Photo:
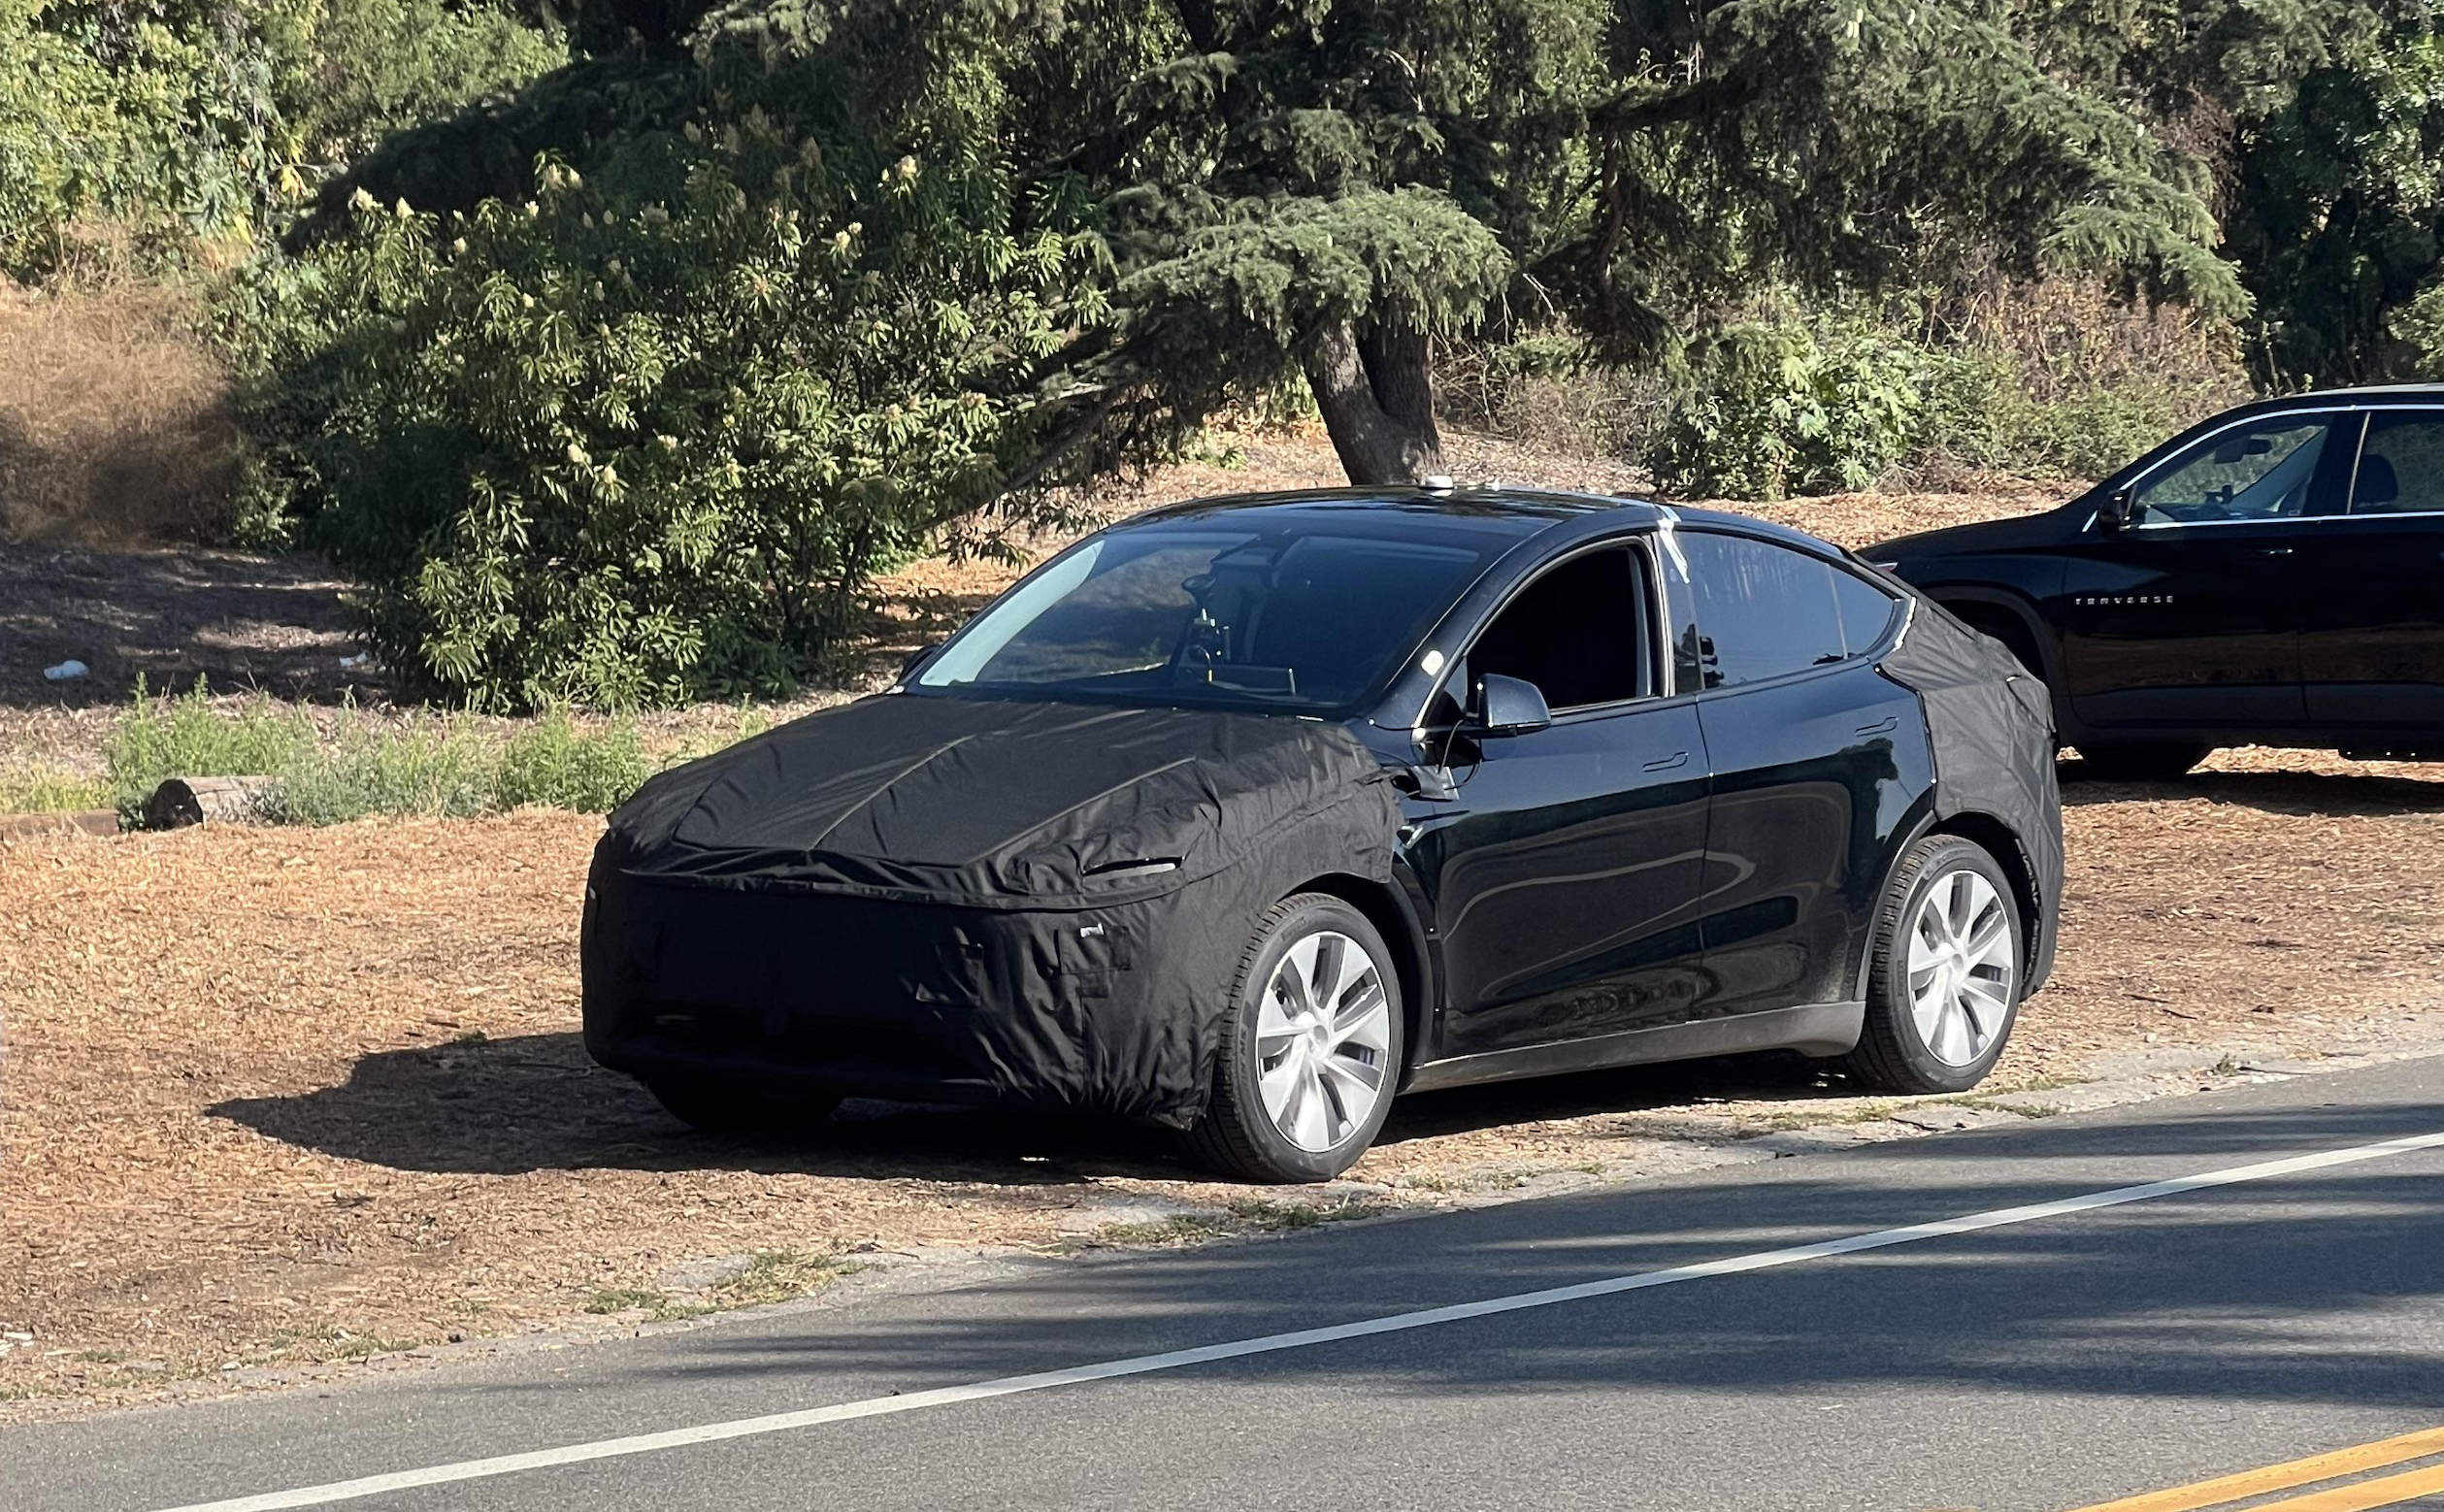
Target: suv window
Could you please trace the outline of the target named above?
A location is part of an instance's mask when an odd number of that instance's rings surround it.
[[[1737,686],[1836,662],[1868,648],[1890,620],[1895,604],[1883,592],[1813,556],[1755,539],[1691,532],[1680,537],[1688,566],[1700,638],[1696,668],[1705,688]],[[1880,619],[1864,601],[1852,598],[1845,613],[1843,583],[1882,601]]]
[[[2371,417],[2354,477],[2349,509],[2352,514],[2444,512],[2444,411],[2382,411]]]
[[[1629,548],[1599,550],[1562,564],[1531,583],[1504,608],[1470,649],[1464,674],[1470,681],[1495,673],[1535,683],[1555,711],[1636,699],[1652,693],[1646,650],[1644,579],[1640,558]]]
[[[2303,514],[2332,417],[2323,413],[2275,415],[2220,432],[2160,468],[2134,494],[2133,524],[2150,525],[2270,520]]]

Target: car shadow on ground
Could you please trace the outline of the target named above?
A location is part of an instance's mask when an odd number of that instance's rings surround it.
[[[2079,760],[2061,763],[2062,798],[2066,808],[2118,804],[2174,802],[2192,797],[2281,814],[2312,817],[2375,816],[2444,812],[2444,782],[2375,772],[2340,772],[2308,771],[2197,772],[2177,778],[2142,781],[2088,778]]]
[[[343,1084],[295,1095],[229,1100],[207,1110],[275,1139],[333,1156],[403,1170],[511,1175],[544,1169],[744,1169],[880,1180],[903,1179],[1043,1184],[1113,1175],[1171,1180],[1208,1180],[1168,1130],[1129,1121],[855,1101],[801,1139],[751,1140],[699,1134],[660,1108],[636,1081],[592,1065],[577,1034],[554,1033],[364,1055]],[[1807,1100],[1842,1090],[1818,1064],[1788,1055],[1763,1055],[1598,1072],[1418,1095],[1397,1103],[1378,1146],[1523,1123],[1730,1100]],[[1651,1126],[1620,1137],[1652,1137]]]

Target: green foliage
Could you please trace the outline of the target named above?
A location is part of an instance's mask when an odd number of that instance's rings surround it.
[[[374,816],[463,817],[528,805],[602,813],[618,805],[658,768],[636,727],[622,720],[583,726],[560,711],[501,736],[464,717],[370,719],[347,710],[324,735],[302,709],[264,699],[223,701],[200,684],[185,695],[150,697],[141,687],[133,707],[119,718],[107,741],[108,778],[91,786],[37,772],[26,783],[0,770],[0,809],[94,806],[75,800],[97,790],[128,816],[136,815],[158,783],[172,776],[253,775],[271,778],[256,815],[267,822],[326,825]],[[673,762],[704,751],[691,747],[671,753]]]
[[[107,780],[39,763],[0,764],[0,814],[50,813],[92,810],[111,806],[111,788]]]
[[[363,150],[378,135],[517,85],[566,59],[556,35],[494,7],[421,0],[0,0],[0,273],[34,279],[59,265],[78,219],[102,216],[130,227],[148,262],[182,262],[196,243],[258,244],[304,196],[320,166]]]
[[[259,283],[254,296],[274,315],[254,414],[259,433],[279,438],[273,477],[298,488],[310,536],[365,581],[369,637],[418,692],[484,707],[660,703],[784,690],[815,666],[857,614],[872,575],[1002,500],[1006,524],[1058,473],[1030,463],[1047,435],[1098,399],[1059,374],[1065,346],[1104,338],[1108,310],[1095,240],[1063,227],[1061,206],[1022,191],[982,146],[1002,99],[990,74],[942,60],[940,90],[904,97],[876,59],[834,57],[770,65],[752,52],[710,63],[696,113],[633,140],[586,172],[547,165],[532,198],[444,219],[360,198],[347,236]],[[955,34],[866,41],[929,56],[958,51]]]
[[[1863,324],[1842,324],[1821,331],[1792,318],[1733,325],[1694,347],[1687,385],[1647,456],[1662,487],[1688,496],[1778,500],[1788,495],[1865,490],[1903,459],[1923,409],[1932,364],[1926,355]]]
[[[199,680],[185,695],[151,695],[140,680],[132,707],[116,723],[104,745],[115,804],[125,814],[135,814],[159,784],[172,777],[259,775],[287,771],[314,752],[316,733],[302,709],[266,700],[247,700],[232,710],[214,699],[207,684]]]
[[[607,812],[623,802],[656,770],[633,725],[613,723],[597,732],[579,731],[565,711],[555,710],[537,723],[513,735],[502,748],[493,782],[495,801],[505,808],[531,805]]]

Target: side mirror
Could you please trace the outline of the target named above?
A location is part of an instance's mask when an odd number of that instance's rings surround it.
[[[2107,534],[2116,534],[2129,527],[2135,513],[2134,490],[2125,487],[2109,494],[2098,510],[2098,525]]]
[[[1482,737],[1504,737],[1528,734],[1545,729],[1553,723],[1549,707],[1539,689],[1532,682],[1504,675],[1488,674],[1480,679],[1468,727],[1472,734]]]

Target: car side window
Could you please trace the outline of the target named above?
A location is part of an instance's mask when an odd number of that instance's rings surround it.
[[[1504,607],[1469,651],[1463,675],[1472,680],[1494,673],[1535,683],[1555,712],[1647,697],[1652,691],[1646,643],[1646,596],[1642,557],[1627,547],[1595,551],[1564,563],[1531,583]]]
[[[1854,657],[1871,650],[1881,641],[1898,614],[1900,600],[1884,589],[1853,574],[1833,569],[1836,606],[1847,654]]]
[[[1702,688],[1733,687],[1843,661],[1853,652],[1838,583],[1842,580],[1880,598],[1881,592],[1813,556],[1763,541],[1700,532],[1683,532],[1679,539],[1687,564],[1700,639],[1696,660]],[[1862,639],[1857,650],[1867,649],[1868,606],[1859,603],[1850,610]],[[1888,598],[1874,631],[1879,636],[1894,609]]]
[[[2219,432],[2159,469],[2136,490],[2131,522],[2140,526],[2273,520],[2301,515],[2306,510],[2319,461],[2330,432],[2330,414],[2270,416]]]
[[[2355,514],[2444,512],[2444,411],[2410,411],[2376,413],[2372,415],[2353,478],[2349,512]]]

